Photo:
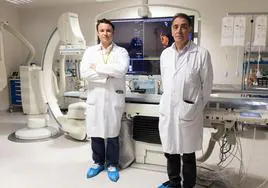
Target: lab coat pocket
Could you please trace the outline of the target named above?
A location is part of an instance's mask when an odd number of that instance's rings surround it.
[[[198,113],[199,109],[199,107],[197,103],[193,103],[189,101],[182,101],[180,105],[179,117],[181,120],[190,121],[194,120],[196,117]]]
[[[115,107],[119,108],[123,108],[125,104],[125,98],[124,91],[122,90],[116,90],[115,93],[114,97],[115,97],[114,103],[115,101]]]
[[[194,71],[190,71],[186,76],[183,85],[183,98],[184,102],[191,104],[191,102],[192,100],[194,104],[196,102],[200,93],[201,86],[200,84],[200,80],[198,78],[198,74]]]

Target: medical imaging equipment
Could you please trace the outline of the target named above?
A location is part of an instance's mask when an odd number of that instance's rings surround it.
[[[16,138],[30,141],[50,138],[60,134],[61,130],[65,131],[78,139],[85,139],[85,126],[79,126],[76,120],[72,120],[71,125],[71,129],[65,126],[68,122],[61,112],[57,103],[58,97],[62,96],[65,88],[65,73],[64,69],[65,57],[68,55],[81,55],[81,54],[85,48],[85,42],[79,26],[78,15],[73,13],[65,13],[59,18],[58,27],[54,31],[49,40],[45,50],[41,67],[31,63],[34,53],[28,59],[27,66],[21,66],[20,70],[23,112],[29,115],[28,122],[28,127],[24,129],[16,131],[15,134]],[[54,55],[58,47],[60,51],[60,80],[58,84],[55,74],[52,69],[52,65],[54,60]],[[48,126],[48,117],[47,113],[49,110],[56,120],[61,122],[60,129],[56,126]],[[83,131],[79,128],[82,127]]]
[[[85,127],[84,122],[79,119],[84,117],[80,115],[76,116],[75,114],[67,116],[63,115],[58,105],[58,98],[63,97],[66,86],[65,78],[65,60],[67,56],[81,56],[85,49],[85,41],[79,26],[78,15],[74,13],[67,12],[61,15],[58,21],[58,27],[54,31],[51,36],[47,44],[42,61],[42,71],[44,79],[44,90],[45,95],[49,108],[57,122],[59,123],[61,130],[73,137],[79,140],[82,140],[86,138]],[[59,83],[57,84],[57,80],[55,78],[53,70],[53,65],[55,52],[58,50],[58,46],[59,48],[60,56]],[[77,106],[77,110],[81,109],[85,109],[83,105],[81,107],[79,103],[70,107]],[[73,112],[71,109],[69,113]],[[60,87],[57,89],[57,85]],[[81,113],[84,114],[84,112]]]

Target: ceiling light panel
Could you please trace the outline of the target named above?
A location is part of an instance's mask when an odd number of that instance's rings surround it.
[[[21,4],[25,4],[30,3],[33,1],[31,0],[6,0],[7,2],[19,5]]]

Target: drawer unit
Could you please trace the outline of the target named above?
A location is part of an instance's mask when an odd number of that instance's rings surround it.
[[[9,81],[9,90],[10,100],[10,104],[9,111],[12,112],[15,107],[20,107],[20,110],[22,106],[21,91],[21,86],[20,79],[18,78],[10,78]]]
[[[20,80],[18,79],[11,79],[10,82],[10,87],[11,103],[13,105],[22,105],[21,97],[21,93]]]

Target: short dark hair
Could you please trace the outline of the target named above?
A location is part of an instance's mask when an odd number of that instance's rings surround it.
[[[190,27],[191,25],[192,27],[192,21],[188,15],[183,13],[179,13],[175,14],[175,15],[172,20],[171,25],[173,25],[174,20],[177,18],[182,18],[186,20],[187,20],[188,23]]]
[[[98,28],[99,24],[103,23],[108,24],[112,27],[113,31],[115,30],[115,26],[113,24],[110,20],[103,18],[105,19],[97,20],[96,29],[98,32]]]

